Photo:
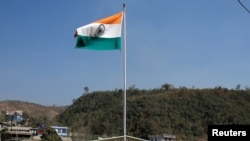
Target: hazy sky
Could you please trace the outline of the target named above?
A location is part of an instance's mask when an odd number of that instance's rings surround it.
[[[94,21],[111,15],[122,10],[122,3],[126,3],[127,62],[127,87],[134,85],[140,89],[147,89],[160,88],[162,84],[169,83],[177,87],[213,88],[219,86],[231,89],[240,84],[242,89],[250,86],[250,14],[235,0],[115,0],[72,0],[68,1],[54,0],[1,0],[0,6],[0,100],[19,100],[46,105],[70,105],[73,99],[77,99],[83,94],[85,86],[89,87],[89,92],[119,89],[123,87],[123,51],[98,51],[74,49],[76,41],[73,36],[76,28]],[[246,7],[250,8],[250,0],[240,0]]]

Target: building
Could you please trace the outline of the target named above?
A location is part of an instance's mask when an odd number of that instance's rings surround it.
[[[17,123],[24,121],[23,115],[23,111],[22,110],[19,110],[15,111],[6,111],[5,114],[5,121],[10,122],[12,122],[16,124]]]
[[[176,141],[176,136],[174,135],[164,134],[160,134],[158,135],[153,135],[149,136],[150,140],[151,141]]]
[[[124,140],[124,136],[118,136],[116,137],[102,138],[99,137],[97,140],[91,140],[94,141],[123,141]],[[126,141],[149,141],[147,140],[146,140],[139,138],[126,135]]]
[[[57,132],[58,136],[63,137],[68,137],[68,127],[56,126],[51,126],[51,128],[52,128]]]
[[[9,136],[10,140],[18,140],[22,139],[31,138],[35,133],[36,131],[37,130],[31,127],[24,127],[14,126],[12,127],[6,127],[5,130],[6,128],[5,134],[6,132]]]

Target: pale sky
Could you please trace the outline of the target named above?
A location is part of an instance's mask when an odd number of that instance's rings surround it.
[[[90,92],[96,91],[111,90],[123,88],[123,51],[99,51],[74,49],[76,41],[73,36],[76,28],[121,11],[123,3],[126,3],[127,70],[127,87],[134,85],[140,89],[148,89],[159,88],[165,83],[172,84],[176,87],[199,88],[212,88],[219,86],[231,89],[240,84],[242,89],[250,86],[250,14],[235,0],[110,0],[106,1],[100,0],[73,0],[69,1],[51,0],[9,0],[0,2],[0,97],[0,101],[7,100],[20,100],[45,105],[70,105],[73,99],[77,99],[83,94],[85,86],[89,87]],[[240,0],[246,7],[250,8],[250,0]]]

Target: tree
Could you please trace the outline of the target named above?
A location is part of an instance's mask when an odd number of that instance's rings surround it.
[[[74,99],[73,98],[72,103],[75,103],[76,101],[76,99]]]
[[[241,86],[240,84],[237,84],[235,89],[238,90],[240,90]]]
[[[84,88],[85,94],[87,94],[89,90],[89,89],[86,85]]]
[[[173,90],[174,88],[175,87],[171,84],[166,83],[164,84],[160,87],[164,90],[168,90],[166,91],[170,90]]]
[[[62,140],[58,135],[56,131],[52,128],[50,127],[46,127],[45,130],[44,134],[41,136],[42,140],[43,141],[62,141]]]

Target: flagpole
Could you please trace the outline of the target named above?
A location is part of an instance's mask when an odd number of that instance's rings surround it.
[[[124,21],[123,27],[123,31],[124,35],[123,35],[124,37],[123,38],[124,54],[124,103],[123,101],[124,105],[124,112],[123,117],[124,121],[123,125],[124,123],[124,141],[126,141],[126,116],[127,118],[126,113],[126,100],[127,102],[126,97],[126,6],[124,2],[123,7],[123,12],[124,12],[123,16],[124,20],[123,23]]]

